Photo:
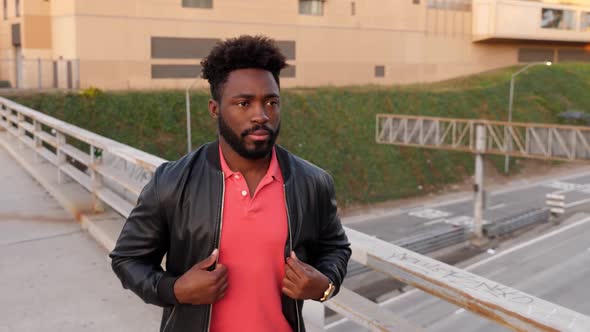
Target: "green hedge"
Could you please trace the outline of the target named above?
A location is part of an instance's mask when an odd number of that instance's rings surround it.
[[[295,153],[328,170],[335,178],[340,204],[377,202],[432,192],[472,174],[474,162],[471,154],[379,145],[375,144],[375,115],[379,113],[414,114],[433,116],[506,120],[510,74],[518,68],[509,68],[501,70],[440,83],[399,87],[366,86],[362,87],[302,89],[283,89],[282,131],[279,143]],[[184,93],[179,91],[147,92],[104,92],[90,90],[79,94],[42,94],[14,97],[16,101],[71,123],[168,159],[177,159],[185,153],[186,137]],[[558,113],[571,109],[590,110],[590,64],[568,64],[532,68],[517,78],[513,120],[527,122],[556,123]],[[207,112],[208,91],[192,92],[193,145],[198,146],[215,138],[215,124]],[[491,157],[500,170],[503,157]]]

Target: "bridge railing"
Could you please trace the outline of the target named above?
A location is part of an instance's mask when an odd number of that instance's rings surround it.
[[[573,331],[586,332],[590,330],[590,317],[438,261],[346,227],[353,250],[353,259],[365,265],[490,320],[516,331]],[[69,177],[91,192],[96,200],[95,208],[100,210],[105,203],[124,217],[128,216],[136,201],[143,184],[150,178],[157,167],[166,160],[77,127],[0,97],[0,126],[17,139],[21,149],[31,148],[38,156],[56,167],[56,177],[62,181]],[[327,302],[326,306],[355,322],[373,331],[420,331],[421,329],[372,302],[349,290],[342,289],[341,294]],[[319,328],[310,326],[310,330],[322,330],[322,323]],[[324,321],[321,317],[314,321]]]

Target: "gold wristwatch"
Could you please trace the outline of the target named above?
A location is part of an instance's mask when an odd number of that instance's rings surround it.
[[[324,302],[328,300],[332,295],[335,289],[335,288],[334,284],[330,281],[328,287],[324,293],[322,298],[318,301],[323,302]]]

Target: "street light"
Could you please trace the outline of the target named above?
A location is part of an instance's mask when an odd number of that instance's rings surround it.
[[[511,75],[509,102],[508,119],[508,123],[512,123],[512,110],[513,106],[514,88],[515,77],[522,73],[531,67],[539,65],[551,66],[553,62],[548,61],[544,62],[534,62],[530,63],[516,72]],[[509,171],[509,157],[508,153],[505,156],[505,160],[504,171],[507,175]],[[508,146],[508,130],[505,126],[505,142]],[[511,144],[511,139],[510,142]]]
[[[187,135],[187,150],[189,154],[192,150],[191,129],[191,125],[190,104],[190,91],[195,84],[201,79],[199,78],[194,81],[191,84],[186,90],[185,93],[186,109],[186,113]]]

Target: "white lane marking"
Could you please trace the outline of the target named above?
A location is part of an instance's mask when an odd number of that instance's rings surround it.
[[[536,238],[520,244],[499,253],[494,256],[488,258],[464,268],[464,270],[468,271],[477,268],[477,267],[511,253],[531,245],[553,236],[557,235],[566,231],[570,229],[584,224],[590,221],[590,217],[586,217],[574,223],[548,233]]]
[[[411,211],[413,212],[408,213],[408,215],[419,218],[426,219],[430,219],[428,220],[435,219],[444,218],[452,215],[451,214],[451,213],[440,210],[428,208],[424,209],[422,209]]]
[[[446,219],[438,219],[434,220],[424,223],[424,225],[430,226],[438,223],[446,222]]]
[[[575,183],[560,181],[553,181],[542,185],[543,187],[547,187],[560,190],[569,191],[582,189],[586,186],[584,185]]]
[[[469,271],[489,262],[516,251],[536,243],[543,240],[561,233],[566,231],[572,228],[582,225],[590,221],[590,217],[586,217],[574,223],[546,234],[542,236],[518,245],[496,254],[479,262],[473,264],[462,269]],[[414,289],[379,303],[380,306],[384,306],[402,299],[408,296],[421,291],[414,288]]]
[[[493,210],[501,208],[506,206],[506,204],[505,203],[501,203],[499,204],[498,204],[488,208],[487,210]]]
[[[571,202],[565,205],[565,208],[569,208],[574,207],[578,205],[581,205],[590,202],[590,199],[582,199],[584,200],[574,201],[576,202]]]

